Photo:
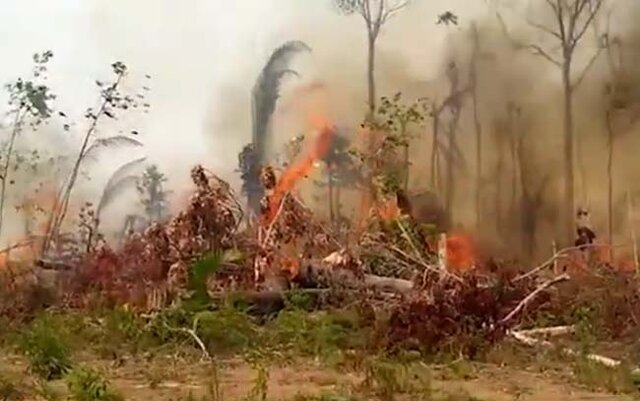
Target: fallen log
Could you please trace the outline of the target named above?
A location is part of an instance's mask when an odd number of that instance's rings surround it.
[[[538,339],[531,336],[530,334],[536,331],[543,333],[544,329],[532,329],[534,330],[518,331],[510,331],[508,334],[517,341],[525,345],[532,347],[554,348],[554,344],[546,340]],[[588,354],[583,356],[588,360],[598,363],[610,368],[618,368],[623,362],[597,354]],[[570,357],[579,357],[581,354],[569,348],[561,348],[561,353]],[[630,371],[633,375],[640,374],[640,368],[635,368]],[[566,331],[566,327],[560,328],[551,328],[561,332]]]
[[[338,264],[334,265],[325,262],[321,263],[315,262],[310,264],[299,272],[299,280],[306,283],[317,283],[326,282],[329,284],[337,284],[344,287],[353,288],[371,288],[383,292],[392,292],[402,294],[406,294],[410,292],[414,289],[414,284],[412,281],[403,279],[373,275],[369,274],[359,275],[352,270],[345,268]]]
[[[367,287],[371,287],[381,291],[386,292],[408,293],[413,290],[415,284],[411,281],[402,279],[372,275],[366,274],[368,275],[364,275],[364,285]]]
[[[542,328],[538,328],[522,330],[518,330],[518,333],[523,334],[527,336],[531,336],[542,335],[551,337],[553,336],[557,336],[569,334],[573,334],[575,331],[575,326],[572,325],[568,326],[558,326]]]

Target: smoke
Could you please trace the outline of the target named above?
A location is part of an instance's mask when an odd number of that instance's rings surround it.
[[[251,87],[273,50],[288,40],[302,40],[312,48],[312,53],[299,58],[293,67],[301,76],[288,78],[273,123],[272,157],[287,139],[305,132],[305,121],[297,113],[318,106],[339,126],[356,127],[366,110],[366,48],[364,22],[357,16],[342,16],[333,9],[331,0],[304,2],[297,0],[193,0],[187,3],[170,0],[129,0],[59,1],[54,7],[44,0],[28,0],[2,5],[6,16],[0,29],[11,42],[0,42],[6,61],[0,76],[3,82],[28,72],[31,53],[50,48],[56,55],[50,71],[52,88],[60,96],[56,103],[75,121],[81,121],[85,109],[98,101],[94,80],[106,78],[112,61],[123,60],[132,71],[127,84],[132,90],[144,84],[144,73],[152,77],[148,101],[153,107],[148,115],[133,115],[123,121],[103,127],[100,133],[107,135],[136,128],[145,144],[144,152],[168,177],[178,200],[189,187],[188,170],[200,162],[238,187],[237,154],[251,139]],[[517,182],[516,201],[520,196],[523,181],[512,163],[507,137],[499,135],[509,124],[508,104],[513,103],[523,111],[510,129],[526,137],[526,187],[534,193],[544,184],[538,240],[541,244],[556,233],[553,211],[560,204],[562,191],[561,156],[562,112],[558,69],[540,57],[512,47],[487,3],[475,0],[415,1],[386,24],[378,41],[376,74],[379,96],[402,91],[406,100],[426,96],[433,102],[442,101],[447,94],[446,67],[455,60],[463,83],[467,81],[472,42],[469,23],[477,21],[482,53],[478,66],[479,115],[483,131],[483,208],[486,220],[510,220],[507,211],[514,203],[510,196],[512,179]],[[576,94],[575,121],[589,182],[580,184],[579,200],[589,204],[597,227],[606,227],[606,202],[605,132],[601,90],[609,74],[604,53],[594,66]],[[469,100],[465,100],[459,131],[460,146],[465,154],[467,169],[457,171],[456,220],[468,227],[475,223],[475,135]],[[639,33],[633,18],[640,10],[632,0],[620,3],[611,25],[627,44],[625,65],[636,65]],[[430,126],[416,130],[412,148],[411,187],[417,190],[429,189]],[[527,26],[525,12],[541,23],[552,21],[538,7],[504,8],[506,22],[513,36],[548,45],[552,39]],[[616,162],[616,200],[638,176],[637,161],[628,149],[639,146],[633,134],[620,137]],[[99,194],[109,175],[123,163],[137,157],[137,153],[120,152],[91,168],[93,179],[84,193]],[[436,25],[437,15],[449,9],[459,16],[460,26]],[[301,88],[321,83],[323,104],[316,106],[313,96],[300,96]],[[594,45],[589,33],[575,63],[583,65]],[[522,230],[518,224],[503,229],[502,236]],[[500,158],[504,166],[500,180],[496,180]],[[73,132],[64,147],[75,146]],[[506,193],[498,198],[498,181]]]

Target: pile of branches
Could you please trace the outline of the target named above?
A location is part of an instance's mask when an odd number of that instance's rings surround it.
[[[254,259],[254,276],[256,284],[268,288],[273,287],[273,283],[269,281],[274,275],[280,276],[289,282],[298,278],[301,268],[319,255],[326,255],[339,244],[324,226],[317,220],[312,211],[305,206],[292,192],[281,193],[276,190],[277,178],[274,169],[267,165],[261,172],[261,183],[266,194],[261,201],[261,222],[258,228],[258,249]],[[280,290],[283,285],[278,285]]]
[[[71,267],[62,286],[67,306],[89,307],[95,295],[109,305],[125,304],[148,310],[150,295],[160,291],[165,295],[161,308],[183,294],[195,265],[209,255],[242,250],[232,263],[222,263],[222,271],[213,278],[220,283],[234,282],[238,288],[260,294],[256,299],[263,300],[266,291],[280,296],[293,285],[310,289],[344,289],[363,299],[374,291],[389,319],[377,331],[377,340],[386,349],[414,348],[422,350],[455,352],[474,357],[486,347],[500,341],[516,327],[532,323],[541,315],[556,316],[558,324],[574,323],[568,311],[587,308],[600,319],[610,335],[622,335],[638,327],[640,296],[635,278],[610,270],[572,280],[566,274],[549,278],[539,267],[525,274],[502,266],[488,271],[478,268],[463,274],[453,274],[447,271],[425,240],[427,235],[409,215],[403,213],[392,219],[371,219],[371,225],[355,246],[348,249],[342,247],[309,209],[292,192],[276,193],[277,181],[272,169],[263,170],[262,182],[266,195],[262,202],[263,216],[256,230],[240,228],[244,215],[235,195],[228,184],[198,165],[190,172],[195,190],[186,208],[167,223],[155,223],[142,234],[130,234],[120,248],[114,249],[101,239],[84,253],[77,264]],[[19,284],[26,298],[22,301],[17,298],[12,307],[17,310],[29,304],[29,298],[37,296],[31,275],[12,280],[16,292]],[[267,286],[270,274],[283,278],[284,285],[273,287]],[[221,284],[215,290],[224,293],[231,285]]]
[[[549,295],[543,292],[534,277],[516,281],[512,275],[496,274],[491,277],[481,275],[477,272],[468,272],[459,277],[449,275],[443,276],[433,273],[427,274],[418,291],[414,293],[403,302],[393,306],[388,324],[383,333],[383,345],[389,349],[410,348],[432,352],[443,351],[459,353],[472,358],[489,346],[503,339],[509,330],[520,322],[522,310],[536,311],[549,300]]]
[[[427,247],[426,234],[423,229],[416,224],[414,220],[407,215],[401,215],[394,219],[388,220],[373,216],[370,220],[368,227],[358,241],[358,249],[365,267],[368,272],[379,275],[392,276],[409,280],[424,273],[435,265],[436,257],[435,253]]]
[[[116,250],[103,241],[90,252],[84,255],[81,263],[73,268],[65,287],[67,301],[78,306],[84,306],[88,300],[86,294],[100,295],[101,300],[111,304],[129,303],[135,306],[142,306],[148,297],[149,292],[168,285],[169,296],[175,296],[186,284],[190,267],[200,258],[213,252],[220,252],[245,246],[239,230],[243,217],[242,210],[229,184],[207,171],[200,165],[191,170],[191,178],[195,186],[195,190],[186,208],[167,223],[154,223],[142,233],[133,233],[125,241],[123,246]],[[239,274],[248,269],[237,269]]]
[[[596,329],[598,337],[616,340],[627,338],[636,338],[640,331],[640,287],[636,273],[618,270],[610,266],[601,266],[586,274],[574,275],[571,280],[563,284],[560,291],[551,294],[550,302],[543,306],[540,311],[552,325],[569,325],[587,321]]]

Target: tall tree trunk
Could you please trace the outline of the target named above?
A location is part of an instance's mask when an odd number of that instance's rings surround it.
[[[405,135],[407,135],[406,128],[407,123],[403,121],[401,124],[401,136],[406,142],[403,147],[403,161],[404,171],[403,182],[403,186],[405,193],[408,193],[410,171],[410,162],[409,158],[410,154],[410,149],[409,138]]]
[[[331,164],[329,164],[328,169],[329,169],[328,176],[328,202],[330,219],[331,223],[335,223],[334,197],[334,185],[333,174],[334,166]]]
[[[342,213],[341,208],[341,184],[339,184],[335,186],[335,199],[334,203],[335,207],[335,212],[337,217],[340,222],[341,220]]]
[[[433,123],[432,125],[433,137],[431,153],[431,166],[430,164],[431,172],[430,171],[431,178],[431,190],[437,193],[438,191],[439,179],[438,181],[439,167],[438,151],[439,131],[440,124],[439,121],[439,111],[437,105],[433,102],[432,109],[432,113]]]
[[[368,102],[370,118],[372,118],[375,112],[376,106],[376,95],[375,72],[375,46],[376,38],[374,34],[370,32],[368,36],[368,55],[367,72],[368,94]]]
[[[503,178],[504,159],[503,146],[499,141],[497,151],[498,151],[496,169],[496,185],[495,208],[496,230],[499,235],[503,235],[504,231],[503,223],[502,204],[503,192],[502,183],[503,181],[502,176]]]
[[[458,148],[457,139],[457,132],[458,124],[461,112],[461,105],[458,103],[454,105],[452,110],[453,114],[449,127],[448,133],[449,137],[449,156],[447,160],[446,195],[446,205],[448,220],[453,225],[453,207],[455,195],[455,176],[454,174],[455,164],[454,160],[456,152]]]
[[[574,194],[574,158],[573,145],[574,141],[573,112],[572,106],[573,100],[573,91],[571,83],[571,57],[566,55],[562,71],[562,75],[564,95],[564,147],[563,151],[564,155],[565,183],[565,202],[564,200],[565,239],[569,244],[573,242],[573,218],[575,205]]]
[[[609,249],[608,253],[610,262],[613,262],[613,249],[611,245],[613,244],[613,168],[614,146],[614,135],[611,118],[611,113],[609,110],[606,114],[606,119],[608,146],[607,176],[608,184],[607,198],[608,206],[608,235]]]
[[[361,199],[360,214],[361,212],[360,224],[364,224],[367,218],[369,209],[376,199],[376,189],[373,180],[375,172],[375,162],[373,158],[375,144],[374,133],[371,129],[367,138],[364,139],[366,153],[369,159],[366,163],[369,173],[367,178],[368,183],[362,194]],[[375,73],[375,51],[376,35],[371,20],[366,20],[368,33],[367,37],[368,41],[367,56],[367,79],[368,101],[368,110],[367,121],[372,122],[375,116],[376,102]]]
[[[509,139],[511,162],[511,195],[509,211],[509,219],[516,219],[518,214],[517,212],[518,190],[518,154],[517,156],[518,149],[518,145],[515,137],[516,133],[512,125],[509,133]]]
[[[477,61],[479,49],[479,35],[475,21],[472,25],[472,31],[474,46],[471,63],[470,74],[472,103],[473,111],[473,119],[476,137],[476,181],[475,202],[476,224],[476,229],[480,231],[482,207],[481,203],[482,197],[482,127],[479,116],[478,109],[477,82]]]

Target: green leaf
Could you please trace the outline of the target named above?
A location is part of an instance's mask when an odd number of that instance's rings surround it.
[[[194,297],[198,300],[203,300],[208,298],[206,287],[207,280],[210,275],[218,272],[224,260],[224,255],[219,252],[214,252],[197,261],[193,266],[191,280],[189,284],[190,289],[194,291]]]

